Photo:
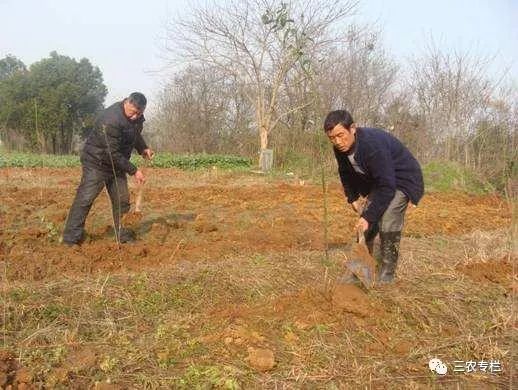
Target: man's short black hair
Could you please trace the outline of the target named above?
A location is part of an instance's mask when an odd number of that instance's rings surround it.
[[[351,115],[348,111],[344,110],[336,110],[330,112],[326,117],[324,123],[324,130],[327,132],[331,131],[337,124],[342,124],[345,128],[349,130],[354,121]]]
[[[140,110],[144,110],[147,104],[147,100],[143,93],[137,92],[132,92],[127,99],[129,103],[133,104],[134,106]]]

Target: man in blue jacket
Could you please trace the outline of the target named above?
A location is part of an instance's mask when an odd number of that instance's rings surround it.
[[[419,163],[405,146],[391,134],[381,129],[357,127],[350,113],[344,110],[329,112],[324,122],[324,128],[334,148],[334,152],[338,163],[339,175],[348,201],[354,210],[361,213],[356,227],[364,232],[367,245],[371,254],[375,236],[379,233],[381,246],[381,265],[378,280],[383,283],[389,283],[393,281],[398,262],[399,248],[405,213],[409,202],[416,206],[424,193],[423,177]],[[362,210],[360,196],[367,197],[366,205]]]
[[[89,135],[81,154],[82,172],[82,178],[68,216],[63,235],[63,242],[70,246],[81,243],[85,237],[84,230],[86,218],[94,201],[106,186],[112,205],[112,213],[117,241],[121,243],[135,241],[134,233],[130,230],[122,227],[122,215],[128,212],[130,208],[128,188],[126,174],[134,176],[137,183],[142,184],[145,180],[143,172],[130,162],[131,153],[134,147],[144,158],[149,159],[153,158],[153,152],[146,144],[141,134],[143,127],[144,118],[143,113],[146,107],[147,101],[142,93],[134,92],[128,98],[116,103],[102,111],[97,117],[94,128]]]

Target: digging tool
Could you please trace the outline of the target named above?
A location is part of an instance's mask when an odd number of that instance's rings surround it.
[[[368,289],[374,287],[376,276],[376,262],[370,253],[366,245],[365,234],[359,226],[356,231],[357,237],[357,243],[354,243],[351,249],[349,256],[345,255],[346,259],[344,263],[347,273],[341,277],[342,282],[347,283],[354,283],[356,280],[354,276]],[[360,216],[365,206],[365,200],[357,206],[357,212]]]
[[[347,258],[344,264],[348,271],[349,271],[358,278],[363,285],[368,289],[372,288],[374,285],[376,277],[376,261],[369,252],[365,242],[364,232],[357,228],[358,242],[353,244],[350,255]]]
[[[137,190],[136,198],[135,203],[135,208],[134,212],[137,213],[141,213],[141,208],[143,193],[144,183],[140,184],[138,189]]]
[[[135,208],[134,213],[141,213],[142,211],[141,207],[142,205],[143,194],[144,188],[145,183],[141,183],[138,188],[137,191],[135,203]],[[144,166],[145,168],[149,167],[149,160],[144,160]]]
[[[134,228],[139,224],[143,217],[142,208],[142,202],[145,183],[140,183],[142,184],[137,184],[137,192],[135,198],[135,207],[133,211],[124,215],[123,220],[125,224]],[[148,168],[148,162],[146,159],[144,162],[144,167]]]

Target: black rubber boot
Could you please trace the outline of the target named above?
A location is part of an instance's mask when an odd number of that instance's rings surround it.
[[[374,257],[379,264],[379,260],[378,258],[374,256],[374,245],[375,239],[377,235],[379,232],[379,225],[377,224],[373,224],[375,225],[370,226],[368,230],[364,232],[365,239],[365,243],[370,255]]]
[[[110,235],[114,235],[117,234],[117,242],[122,244],[125,243],[131,243],[136,241],[136,233],[132,230],[127,228],[121,227],[118,229],[113,230],[113,226],[109,232]]]
[[[399,247],[401,236],[401,232],[380,232],[381,248],[381,268],[378,277],[378,281],[381,283],[389,283],[393,282],[395,275],[398,261],[399,251]]]
[[[113,218],[114,226],[116,226],[115,230],[118,235],[118,243],[131,243],[136,241],[136,234],[133,230],[123,227],[122,226],[122,218],[125,212],[127,212],[126,207],[121,213],[116,203],[113,207]]]

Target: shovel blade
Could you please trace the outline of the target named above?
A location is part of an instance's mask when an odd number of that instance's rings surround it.
[[[371,267],[361,261],[357,260],[348,260],[345,265],[349,271],[357,277],[366,288],[372,288],[375,282],[374,278],[374,274],[372,271]]]
[[[373,287],[375,282],[375,277],[376,263],[373,257],[369,253],[367,247],[363,244],[355,244],[353,248],[352,253],[350,257],[345,263],[345,267],[360,280],[361,283],[368,289]]]

